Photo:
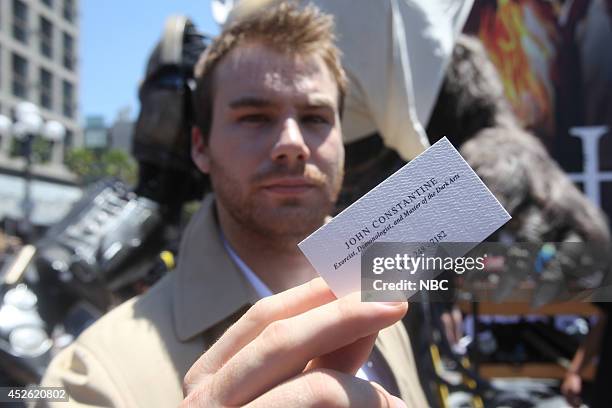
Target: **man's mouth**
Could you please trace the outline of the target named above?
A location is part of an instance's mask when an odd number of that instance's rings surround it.
[[[281,178],[268,181],[263,186],[264,190],[275,194],[284,195],[297,195],[306,193],[316,188],[316,185],[304,178],[298,177],[292,178]]]

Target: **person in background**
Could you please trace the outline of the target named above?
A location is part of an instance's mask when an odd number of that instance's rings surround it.
[[[584,399],[591,408],[609,407],[609,382],[612,377],[612,324],[610,324],[610,315],[612,311],[612,303],[608,302],[597,303],[602,312],[598,320],[576,352],[566,373],[561,387],[561,391],[570,405],[574,407],[580,407]],[[598,359],[595,377],[592,386],[588,395],[584,395],[583,382],[582,376],[584,371],[597,357]]]

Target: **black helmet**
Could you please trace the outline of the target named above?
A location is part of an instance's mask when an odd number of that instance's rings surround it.
[[[179,198],[183,201],[200,197],[207,182],[205,177],[197,169],[190,158],[190,132],[192,120],[191,93],[193,82],[193,67],[208,44],[208,37],[198,32],[192,22],[185,16],[173,16],[167,19],[163,34],[148,60],[145,77],[140,86],[139,95],[141,106],[135,129],[132,150],[140,166],[140,177],[138,189],[145,195],[155,195],[154,199],[160,201],[171,197],[175,200]],[[177,194],[176,188],[180,185],[182,191]]]

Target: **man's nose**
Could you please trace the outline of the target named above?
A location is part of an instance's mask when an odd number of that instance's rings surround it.
[[[307,145],[299,125],[294,118],[288,118],[283,122],[279,137],[271,152],[271,159],[276,162],[284,162],[287,166],[292,166],[301,161],[303,162],[307,161],[310,156],[310,151]]]

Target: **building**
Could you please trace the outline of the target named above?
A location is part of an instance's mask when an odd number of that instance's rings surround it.
[[[118,113],[113,123],[109,127],[105,122],[103,116],[97,115],[93,115],[86,117],[84,130],[83,143],[84,147],[97,150],[119,149],[128,155],[132,155],[132,144],[135,122],[130,116],[130,108],[123,108]]]
[[[66,136],[63,143],[65,148],[82,145],[82,131],[80,130],[77,105],[79,92],[79,60],[78,55],[79,33],[78,0],[1,0],[0,5],[0,113],[10,117],[16,105],[25,100],[39,105],[44,120],[57,120],[66,127]],[[10,143],[4,139],[1,144],[0,154],[5,153]]]
[[[86,117],[85,122],[84,130],[83,145],[85,148],[97,150],[104,150],[109,148],[109,132],[104,120],[104,117],[100,115],[91,115]]]
[[[130,118],[131,112],[129,107],[120,110],[117,115],[114,122],[111,126],[110,131],[110,146],[114,149],[119,149],[130,155],[132,154],[132,146],[135,124],[134,120]]]
[[[76,176],[68,171],[63,164],[65,150],[75,146],[81,146],[83,137],[78,115],[79,85],[79,59],[78,55],[79,33],[78,0],[0,0],[0,114],[14,120],[15,107],[21,102],[28,101],[38,106],[42,117],[45,121],[54,120],[64,125],[66,132],[64,139],[51,145],[50,160],[43,163],[36,162],[29,166],[24,156],[13,150],[20,146],[14,139],[14,128],[4,135],[0,135],[0,220],[25,220],[24,225],[47,226],[57,222],[81,195],[81,190],[76,184]],[[28,151],[33,148],[33,142],[29,142]]]

